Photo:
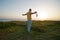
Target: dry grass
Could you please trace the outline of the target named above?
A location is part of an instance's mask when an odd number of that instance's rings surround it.
[[[26,25],[27,27],[26,22],[20,21],[22,22],[16,21],[12,21],[10,22],[0,22],[0,40],[60,40],[60,21],[33,21],[31,31],[30,33],[27,32],[27,28]]]

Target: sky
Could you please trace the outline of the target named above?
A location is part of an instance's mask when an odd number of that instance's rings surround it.
[[[32,15],[32,19],[35,20],[40,20],[41,17],[39,16],[43,15],[44,17],[45,14],[49,16],[46,17],[46,20],[60,20],[60,0],[0,0],[0,18],[13,18],[14,20],[14,18],[22,20],[22,19],[26,20],[26,16],[22,16],[22,14],[25,14],[31,7],[32,11],[32,12],[37,11],[38,17],[35,16],[35,15],[36,14]]]

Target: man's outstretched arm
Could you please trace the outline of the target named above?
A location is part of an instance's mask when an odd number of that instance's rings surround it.
[[[28,14],[22,14],[24,16]]]
[[[36,14],[38,12],[35,11],[34,13],[30,13],[32,14]]]
[[[30,14],[36,14],[36,18],[38,15],[36,11],[33,13]]]

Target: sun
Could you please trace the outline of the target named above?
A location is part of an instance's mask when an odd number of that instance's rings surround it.
[[[39,15],[38,13],[38,17],[41,19],[39,20],[46,20],[48,18],[48,14],[46,13],[41,13]]]

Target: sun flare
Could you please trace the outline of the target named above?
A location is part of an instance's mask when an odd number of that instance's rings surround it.
[[[38,14],[40,16],[37,16],[41,19],[39,20],[46,20],[48,18],[48,14],[46,13],[42,13]]]

